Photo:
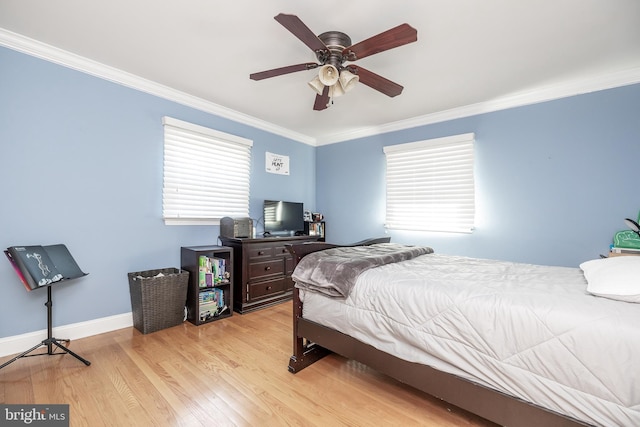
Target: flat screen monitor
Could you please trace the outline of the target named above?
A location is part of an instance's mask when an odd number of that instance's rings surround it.
[[[303,203],[282,201],[264,200],[264,229],[265,233],[269,233],[275,235],[290,235],[304,230],[303,207]]]

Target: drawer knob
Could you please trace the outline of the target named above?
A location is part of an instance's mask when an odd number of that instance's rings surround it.
[[[267,266],[266,268],[265,266],[265,271],[267,271],[271,270],[271,266]]]
[[[258,255],[264,255],[264,251],[260,251],[259,250]]]
[[[272,286],[268,286],[267,285],[266,290],[271,290],[272,288]]]

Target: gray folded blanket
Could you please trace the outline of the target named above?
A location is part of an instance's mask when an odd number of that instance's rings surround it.
[[[391,243],[384,243],[366,246],[338,247],[316,252],[306,255],[297,265],[292,275],[296,287],[302,289],[318,292],[329,296],[347,298],[360,274],[366,270],[386,264],[408,260],[424,254],[433,253],[433,249],[426,247],[421,247]]]

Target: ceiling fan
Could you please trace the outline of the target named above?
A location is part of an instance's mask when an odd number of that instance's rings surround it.
[[[378,53],[413,42],[417,41],[417,31],[409,25],[405,23],[352,45],[350,37],[346,34],[338,31],[329,31],[316,36],[297,16],[281,13],[273,18],[314,51],[318,62],[310,62],[293,65],[250,74],[250,79],[259,80],[320,67],[318,75],[309,84],[317,93],[313,108],[315,110],[323,110],[328,107],[330,99],[341,95],[351,89],[358,81],[386,95],[393,97],[398,95],[404,90],[402,86],[359,66],[352,64],[344,65],[347,61],[351,62]]]

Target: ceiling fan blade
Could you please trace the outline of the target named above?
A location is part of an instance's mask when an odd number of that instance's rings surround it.
[[[329,99],[329,86],[325,86],[321,95],[320,94],[316,95],[315,101],[314,103],[313,110],[320,111],[325,109],[328,107]]]
[[[273,18],[287,29],[307,46],[314,51],[328,50],[326,46],[296,15],[290,15],[281,13]]]
[[[264,71],[250,74],[250,79],[255,80],[260,80],[273,77],[295,72],[308,70],[316,68],[320,65],[316,63],[303,63]]]
[[[353,61],[378,53],[413,42],[417,41],[417,30],[405,23],[348,47],[343,50],[343,55],[348,61]]]
[[[396,83],[363,68],[358,66],[351,65],[346,68],[353,73],[359,76],[359,82],[368,86],[390,97],[394,97],[401,94],[404,87]]]

